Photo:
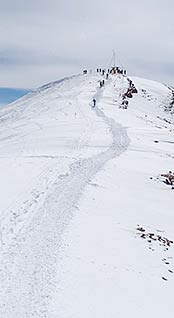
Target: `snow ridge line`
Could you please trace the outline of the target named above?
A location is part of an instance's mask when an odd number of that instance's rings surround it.
[[[52,192],[48,194],[43,205],[34,216],[28,228],[15,239],[13,244],[3,256],[0,268],[2,274],[0,278],[0,312],[2,317],[11,318],[15,316],[16,318],[27,317],[39,318],[50,317],[48,309],[49,302],[52,291],[60,287],[61,275],[61,271],[59,267],[59,259],[61,256],[62,242],[61,238],[65,229],[77,207],[78,202],[87,184],[101,169],[108,161],[118,156],[127,149],[129,143],[129,139],[125,128],[118,124],[111,118],[107,118],[104,113],[97,106],[95,110],[97,116],[101,117],[108,125],[113,137],[113,141],[110,147],[101,153],[91,158],[80,160],[70,166],[70,172],[61,179],[57,178],[52,188]],[[96,92],[98,102],[102,95],[102,91]]]

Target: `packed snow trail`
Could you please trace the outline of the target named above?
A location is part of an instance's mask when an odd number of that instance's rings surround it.
[[[96,122],[95,117],[89,106],[89,100],[93,95],[98,78],[92,78],[91,81],[87,78],[79,77],[74,77],[71,79],[48,85],[44,88],[40,89],[34,95],[32,99],[30,95],[13,104],[1,111],[1,140],[0,145],[2,157],[0,157],[1,163],[4,168],[2,172],[0,182],[2,198],[0,204],[1,235],[4,249],[4,244],[9,244],[9,239],[15,237],[26,222],[28,217],[31,220],[33,213],[36,213],[38,206],[45,200],[45,196],[50,189],[57,177],[67,173],[71,164],[81,158],[88,158],[99,152],[103,151],[103,147],[107,147],[110,142],[110,138],[109,133],[104,134],[104,141],[96,131],[105,130],[105,125],[101,120]],[[12,137],[9,138],[9,131],[11,131]],[[37,125],[33,126],[33,120]],[[41,129],[36,128],[39,125]],[[12,186],[16,183],[16,187]]]
[[[52,294],[56,288],[59,288],[59,278],[57,282],[57,277],[61,276],[61,272],[57,273],[62,237],[67,224],[75,212],[79,200],[87,184],[106,163],[120,154],[128,148],[129,140],[125,129],[120,125],[115,124],[114,120],[107,118],[97,106],[96,109],[90,111],[95,117],[96,124],[98,116],[109,128],[112,137],[112,141],[111,145],[106,146],[106,150],[101,151],[87,158],[79,160],[78,153],[75,148],[74,154],[75,160],[64,175],[60,175],[60,171],[55,171],[54,181],[51,185],[51,190],[47,191],[36,212],[31,215],[27,222],[11,239],[13,241],[6,242],[6,247],[1,256],[1,289],[0,293],[1,309],[1,316],[6,318],[37,317],[50,317],[47,310]],[[98,96],[102,98],[103,88]],[[86,134],[92,129],[90,125]],[[103,128],[103,135],[107,131]],[[13,228],[11,233],[14,234]]]

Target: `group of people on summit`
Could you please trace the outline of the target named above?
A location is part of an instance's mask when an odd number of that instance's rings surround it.
[[[96,71],[97,73],[102,75],[104,78],[99,81],[99,88],[102,88],[105,84],[105,80],[108,80],[110,74],[113,75],[120,74],[126,77],[129,84],[129,86],[127,90],[124,94],[121,95],[122,99],[122,101],[120,107],[120,108],[127,109],[129,103],[128,99],[133,97],[133,94],[139,93],[138,92],[135,86],[132,81],[127,77],[127,73],[126,69],[123,69],[117,66],[113,66],[113,67],[107,69],[97,68]],[[92,107],[95,107],[96,105],[96,100],[97,99],[93,98],[92,103]],[[83,72],[84,75],[89,73],[88,72],[88,70],[84,69]],[[91,74],[91,69],[90,72]]]
[[[103,77],[106,73],[106,78],[110,77],[109,76],[109,74],[119,74],[126,75],[127,73],[126,69],[122,69],[119,67],[114,67],[116,66],[106,69],[98,68],[96,69],[97,73],[100,73]],[[92,70],[88,71],[87,69],[84,69],[83,72],[84,76],[86,74],[88,74],[88,72],[91,74]]]

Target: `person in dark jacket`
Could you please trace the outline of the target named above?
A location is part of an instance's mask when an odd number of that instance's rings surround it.
[[[93,107],[97,106],[96,105],[96,99],[94,97],[93,102]]]

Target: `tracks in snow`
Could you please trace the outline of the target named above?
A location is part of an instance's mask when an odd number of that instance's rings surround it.
[[[99,170],[110,160],[118,156],[125,151],[129,143],[129,139],[125,128],[118,124],[111,118],[107,118],[104,113],[97,106],[94,110],[97,116],[101,117],[105,121],[109,128],[112,135],[113,142],[108,149],[91,158],[79,160],[70,166],[70,172],[60,177],[59,175],[52,186],[52,191],[48,193],[44,203],[33,217],[31,222],[25,231],[16,237],[11,245],[2,256],[0,268],[1,272],[0,286],[0,312],[2,317],[11,318],[15,316],[16,318],[27,317],[48,318],[47,306],[50,300],[50,295],[59,282],[55,281],[55,277],[61,276],[61,272],[56,275],[56,269],[59,258],[61,247],[61,238],[66,225],[72,217],[79,199],[83,192],[88,181],[92,179]],[[102,95],[102,90],[98,90],[95,96],[98,103]]]

